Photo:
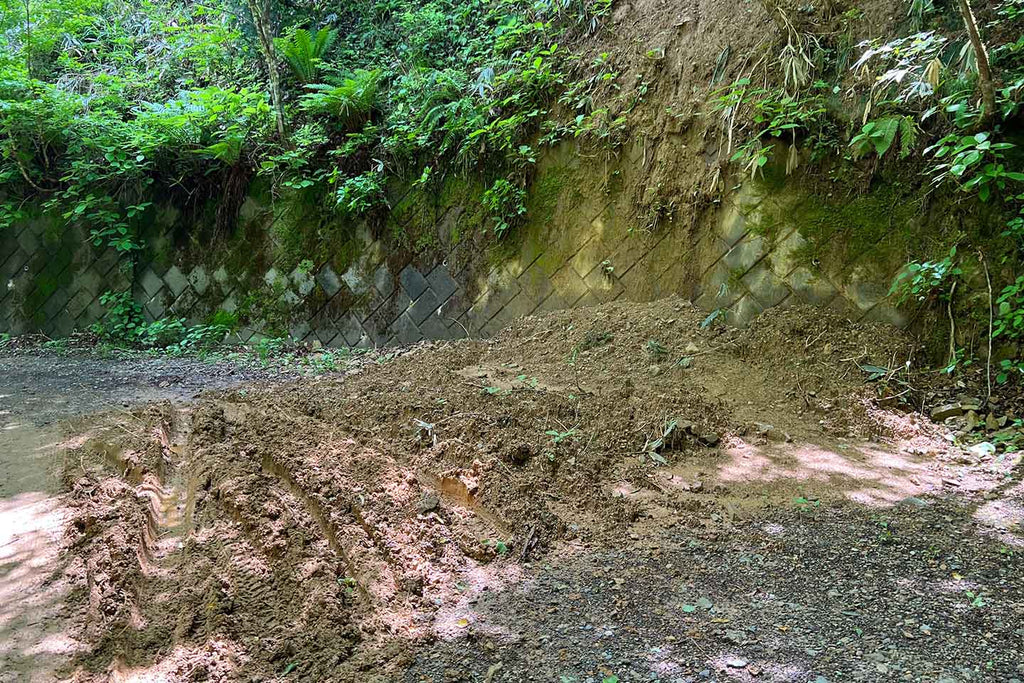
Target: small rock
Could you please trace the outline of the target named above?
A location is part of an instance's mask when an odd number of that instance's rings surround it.
[[[965,411],[976,411],[980,410],[981,406],[981,401],[976,398],[962,398],[959,403],[960,407]]]
[[[648,369],[649,374],[652,376],[656,376],[660,375],[662,371],[661,366],[657,365],[651,365]]]
[[[503,668],[503,662],[498,662],[488,668],[485,679],[485,683],[491,683],[494,679],[495,675]]]
[[[743,668],[748,665],[748,661],[742,657],[730,658],[726,663],[728,667],[735,668]]]
[[[981,458],[987,457],[993,455],[996,451],[996,447],[991,443],[986,441],[976,444],[969,449],[970,453],[975,456]]]
[[[417,500],[416,508],[419,514],[426,514],[433,511],[439,507],[440,499],[437,493],[433,492],[426,492]]]
[[[708,446],[714,446],[718,444],[720,440],[720,436],[716,433],[711,432],[703,435],[700,438],[701,442]]]
[[[997,419],[994,414],[989,412],[985,419],[985,426],[987,430],[992,431],[996,431],[1001,427],[1000,423]]]
[[[930,414],[932,419],[936,421],[942,421],[949,418],[963,415],[965,413],[959,404],[946,404],[933,409]]]

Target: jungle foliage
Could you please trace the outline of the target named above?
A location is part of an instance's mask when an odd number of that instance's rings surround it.
[[[870,178],[880,171],[895,174],[908,189],[919,185],[922,205],[936,192],[962,206],[964,215],[985,216],[983,220],[961,221],[960,229],[934,235],[895,278],[890,292],[896,303],[938,308],[953,318],[952,301],[957,284],[973,273],[991,288],[990,270],[1002,272],[1003,288],[989,294],[989,308],[965,313],[989,325],[988,339],[1020,348],[1024,305],[1018,273],[1023,259],[1024,153],[1021,148],[1020,127],[1024,103],[1024,0],[910,2],[905,4],[904,35],[874,38],[852,46],[845,38],[848,24],[861,18],[856,7],[834,15],[822,31],[785,0],[761,0],[770,15],[777,18],[783,39],[769,51],[762,68],[776,73],[760,85],[752,72],[712,92],[711,104],[727,134],[723,152],[752,178],[761,176],[774,155],[785,151],[784,173],[788,176],[807,160],[835,169],[839,165]],[[1002,360],[998,382],[1024,377],[1024,364],[1019,358]],[[949,364],[965,354],[950,340]]]
[[[615,79],[607,63],[584,65],[558,43],[564,37],[594,32],[611,0],[362,0],[350,3],[213,0],[0,0],[0,231],[38,206],[88,230],[95,242],[129,253],[140,247],[136,229],[156,189],[186,204],[205,201],[231,177],[268,177],[275,190],[315,188],[328,211],[359,215],[386,207],[389,187],[418,178],[441,184],[448,174],[472,170],[484,175],[487,186],[500,179],[501,201],[489,201],[499,233],[521,220],[520,206],[507,200],[520,196],[535,156],[526,143],[557,106],[572,125],[549,124],[546,141],[591,130],[607,135],[606,112],[592,113],[590,93]]]

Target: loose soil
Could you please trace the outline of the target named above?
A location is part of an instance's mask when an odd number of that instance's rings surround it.
[[[683,300],[642,305],[618,303],[522,319],[490,341],[423,344],[388,362],[363,364],[339,375],[207,392],[187,407],[166,402],[93,417],[63,449],[61,470],[68,508],[61,558],[74,639],[82,645],[60,673],[74,680],[543,681],[1011,681],[1024,676],[1023,486],[1015,453],[965,450],[950,440],[950,426],[936,424],[919,412],[940,393],[933,375],[920,373],[917,344],[890,328],[852,324],[822,309],[772,309],[742,333],[720,326]]]
[[[64,677],[69,661],[86,646],[77,632],[75,611],[66,604],[71,585],[64,570],[71,555],[61,550],[69,518],[61,480],[60,453],[81,443],[66,435],[82,431],[81,416],[102,409],[120,409],[159,400],[180,402],[192,399],[198,391],[272,377],[269,373],[225,363],[203,363],[185,359],[138,358],[98,358],[81,350],[71,355],[9,346],[0,353],[0,565],[0,681],[49,681]]]

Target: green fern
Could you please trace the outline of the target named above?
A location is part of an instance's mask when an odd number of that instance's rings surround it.
[[[215,159],[229,165],[233,165],[239,160],[241,153],[243,141],[243,137],[239,135],[230,135],[223,140],[196,151],[199,154],[206,157]]]
[[[375,105],[380,77],[379,70],[358,69],[350,75],[333,84],[316,83],[305,86],[310,92],[302,96],[300,106],[308,113],[314,115],[329,115],[339,119],[343,126],[351,126],[367,117]]]
[[[891,149],[898,136],[900,144],[900,158],[904,159],[912,153],[917,143],[918,137],[918,129],[912,117],[906,116],[885,116],[867,123],[862,127],[862,131],[851,140],[850,145],[856,159],[875,153],[880,159]]]
[[[324,55],[330,50],[339,35],[337,30],[322,28],[314,34],[305,29],[296,29],[283,38],[275,40],[276,47],[298,81],[304,84],[309,84],[316,80],[318,70]]]

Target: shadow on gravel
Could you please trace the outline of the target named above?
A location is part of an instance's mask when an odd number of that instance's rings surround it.
[[[976,534],[970,508],[952,497],[882,510],[844,502],[800,509],[779,510],[707,531],[669,522],[609,551],[578,546],[552,554],[520,585],[480,600],[466,634],[421,650],[404,681],[602,681],[616,675],[619,681],[895,681],[1016,681],[1023,676],[1024,590],[1022,554],[993,538]],[[487,676],[499,663],[501,675]]]

